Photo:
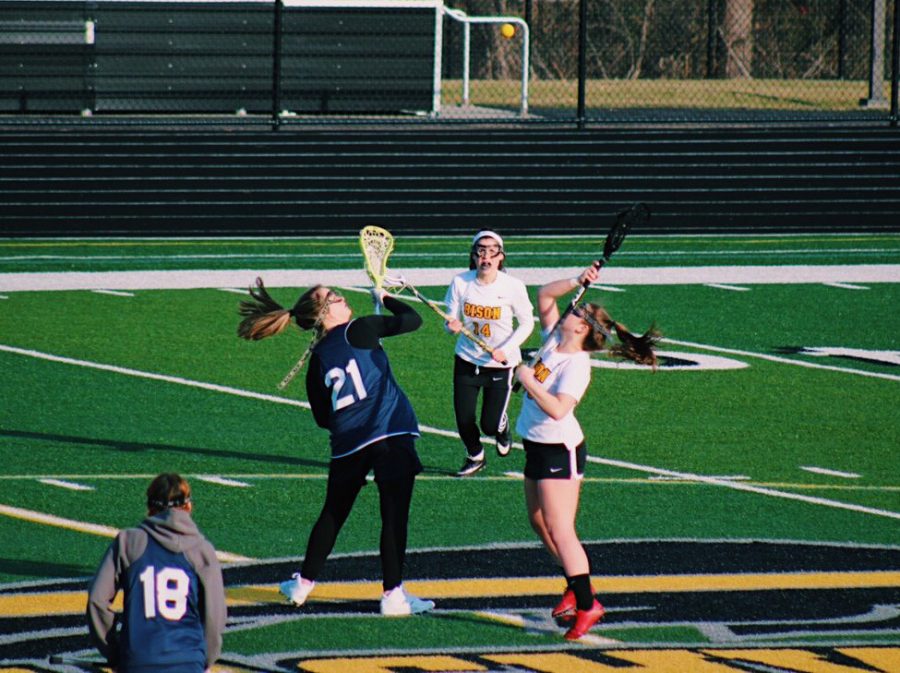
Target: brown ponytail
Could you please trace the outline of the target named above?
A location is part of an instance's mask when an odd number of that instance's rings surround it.
[[[256,288],[251,287],[249,291],[252,301],[240,301],[239,313],[243,318],[238,327],[238,336],[248,340],[260,340],[283,332],[288,326],[293,318],[301,329],[307,330],[317,326],[322,304],[316,300],[315,293],[322,285],[317,285],[304,292],[292,309],[286,309],[272,298],[267,291],[261,278],[256,278]]]
[[[659,330],[653,324],[643,335],[636,335],[632,333],[623,325],[617,322],[610,317],[606,310],[599,306],[587,303],[581,307],[581,312],[585,320],[591,328],[590,332],[586,335],[583,348],[587,351],[596,351],[606,349],[611,356],[631,360],[637,363],[651,366],[655,369],[657,365],[657,356],[654,349],[661,337]],[[611,343],[613,331],[617,336],[619,343],[615,344]]]

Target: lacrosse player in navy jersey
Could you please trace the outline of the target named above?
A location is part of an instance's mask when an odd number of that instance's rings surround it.
[[[407,593],[401,581],[406,551],[408,520],[415,478],[423,469],[414,445],[420,431],[413,408],[394,377],[380,339],[415,331],[423,322],[412,308],[379,290],[373,292],[377,301],[393,315],[370,315],[352,320],[352,311],[341,295],[320,284],[306,291],[289,311],[273,300],[259,279],[255,290],[251,290],[252,302],[242,302],[239,335],[252,341],[282,332],[293,320],[302,329],[316,332],[306,375],[307,394],[316,423],[330,432],[331,457],[324,506],[311,532],[300,572],[281,584],[281,591],[295,606],[304,604],[371,470],[379,492],[382,529],[380,547],[384,590],[379,607],[385,616],[403,616],[430,611],[435,604]]]
[[[591,376],[590,352],[608,349],[612,355],[655,366],[657,359],[652,347],[659,335],[652,329],[642,336],[634,336],[622,325],[614,321],[602,307],[587,303],[576,308],[561,321],[556,300],[583,284],[596,281],[598,270],[590,266],[579,277],[554,281],[543,286],[538,292],[538,312],[548,348],[546,354],[533,367],[522,365],[516,371],[526,393],[515,430],[522,436],[526,454],[525,479],[525,501],[531,525],[549,552],[563,569],[567,582],[563,597],[552,613],[553,617],[572,623],[565,636],[569,641],[580,638],[603,617],[604,608],[594,595],[590,575],[590,560],[576,532],[576,517],[587,452],[584,435],[573,411],[588,388]],[[621,343],[614,346],[609,344],[614,331]]]
[[[534,325],[533,309],[524,283],[503,271],[505,256],[502,238],[495,232],[486,230],[477,233],[472,240],[468,271],[455,275],[445,295],[446,312],[453,318],[444,325],[447,332],[459,334],[455,349],[453,384],[454,410],[459,435],[466,449],[466,458],[456,475],[464,478],[485,468],[485,455],[481,441],[481,434],[495,438],[498,455],[508,456],[512,440],[507,411],[515,367],[521,360],[520,346],[532,332]],[[493,349],[493,353],[487,352],[460,333],[464,325]],[[479,393],[483,394],[480,418],[476,415]]]
[[[154,478],[147,490],[148,517],[136,528],[121,531],[108,549],[90,586],[87,613],[90,636],[116,673],[202,673],[210,668],[220,654],[226,618],[225,596],[221,569],[213,547],[199,531],[191,516],[193,506],[189,484],[177,474],[165,473]],[[124,594],[124,609],[120,615],[112,611],[112,603],[120,588]]]

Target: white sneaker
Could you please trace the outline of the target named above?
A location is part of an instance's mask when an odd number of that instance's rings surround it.
[[[407,593],[401,584],[382,596],[380,608],[383,616],[406,616],[426,612],[431,610],[435,607],[435,603],[430,600],[424,600]]]
[[[302,579],[299,573],[295,573],[290,580],[280,583],[280,592],[292,603],[297,606],[302,606],[315,586],[315,582]]]
[[[512,440],[507,413],[504,413],[502,417],[499,430],[496,436],[496,449],[499,456],[504,457],[510,453]]]

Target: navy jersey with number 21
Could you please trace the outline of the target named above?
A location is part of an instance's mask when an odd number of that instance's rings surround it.
[[[374,348],[361,348],[352,346],[346,337],[350,323],[333,328],[315,347],[315,361],[311,361],[310,377],[318,378],[317,385],[324,386],[330,397],[329,424],[332,458],[339,458],[355,452],[370,444],[390,436],[402,434],[419,435],[417,420],[411,404],[393,377],[386,353],[379,345]]]

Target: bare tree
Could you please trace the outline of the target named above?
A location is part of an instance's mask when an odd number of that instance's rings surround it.
[[[754,0],[726,0],[723,30],[723,39],[726,50],[726,59],[725,70],[727,78],[751,78],[753,53],[753,28]]]
[[[641,29],[639,47],[636,61],[630,76],[631,79],[640,79],[643,62],[647,49],[647,45],[650,32],[655,0],[645,0]]]

